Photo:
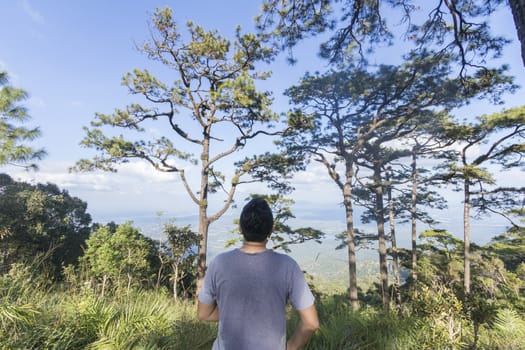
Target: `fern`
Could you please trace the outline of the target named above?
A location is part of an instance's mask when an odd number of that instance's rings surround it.
[[[500,334],[523,339],[525,336],[525,320],[519,316],[515,310],[509,309],[503,309],[498,311],[497,315],[494,322],[494,327]]]
[[[31,325],[34,321],[39,312],[33,304],[15,305],[1,303],[0,306],[0,326],[3,333],[12,332],[19,329],[21,327]]]
[[[525,320],[519,313],[512,309],[499,309],[491,326],[484,328],[480,334],[480,339],[479,344],[481,349],[500,350],[525,350],[525,343],[523,340],[525,337]]]

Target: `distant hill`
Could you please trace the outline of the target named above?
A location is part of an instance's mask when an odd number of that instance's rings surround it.
[[[301,218],[288,223],[293,227],[312,227],[323,231],[327,235],[322,244],[311,242],[290,246],[291,250],[290,255],[296,259],[300,265],[317,283],[338,286],[344,289],[348,284],[348,261],[346,248],[338,250],[336,248],[340,242],[335,239],[335,235],[344,231],[345,227],[343,220],[336,220],[332,211],[323,212],[305,212],[296,216]],[[226,248],[226,242],[235,237],[237,230],[233,215],[226,215],[211,225],[209,235],[208,258],[212,259],[216,254],[231,248]],[[362,249],[357,251],[357,264],[358,284],[364,287],[378,280],[379,272],[379,266],[376,246],[371,245],[370,249]],[[166,215],[159,216],[138,213],[111,219],[118,223],[132,221],[137,227],[141,228],[144,234],[154,239],[164,239],[162,232],[162,225],[170,221],[170,216]],[[490,219],[473,221],[472,228],[473,241],[483,244],[489,241],[491,237],[504,231],[506,226],[503,220]],[[398,224],[396,228],[399,247],[410,248],[410,235],[409,226]],[[198,217],[194,215],[175,218],[174,224],[181,226],[190,225],[196,232],[197,228]],[[452,222],[449,217],[440,227],[446,229],[461,238],[461,222]],[[372,225],[360,225],[358,229],[373,233],[376,228]],[[421,225],[419,231],[427,229]]]

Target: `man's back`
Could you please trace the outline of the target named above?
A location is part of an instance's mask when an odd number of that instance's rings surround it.
[[[210,263],[199,299],[203,303],[210,304],[216,302],[220,311],[219,326],[219,334],[213,349],[242,350],[273,350],[286,349],[286,305],[289,300],[294,308],[299,310],[312,306],[314,299],[306,283],[302,272],[296,262],[288,256],[268,250],[253,254],[236,249],[219,255]]]

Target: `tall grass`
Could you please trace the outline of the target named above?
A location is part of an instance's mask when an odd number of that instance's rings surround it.
[[[411,314],[409,309],[402,314],[393,311],[387,312],[380,309],[366,306],[358,312],[354,312],[348,304],[333,298],[326,298],[317,304],[321,327],[305,349],[310,350],[421,350],[468,350],[472,349],[483,350],[525,350],[525,318],[516,311],[505,309],[500,309],[493,324],[485,325],[482,330],[477,346],[473,347],[474,337],[471,324],[466,319],[458,319],[455,325],[436,322],[436,316],[446,316],[438,308],[433,315],[423,316]],[[295,313],[291,312],[288,327],[289,335],[293,331],[298,321]],[[462,332],[453,332],[454,336],[451,336],[451,326],[459,328]]]
[[[197,321],[195,315],[195,304],[191,301],[175,302],[168,294],[161,291],[135,291],[125,295],[102,299],[89,290],[62,289],[35,278],[28,267],[17,266],[16,271],[0,277],[0,349],[164,349],[206,349],[210,348],[217,331],[216,325]]]
[[[328,299],[319,304],[318,310],[321,323],[321,327],[312,340],[305,349],[342,349],[353,349],[357,350],[380,349],[422,349],[413,326],[415,320],[408,318],[401,320],[397,314],[383,311],[372,308],[365,308],[358,312],[354,312],[348,304]],[[288,324],[290,333],[297,323],[296,316],[293,316]]]
[[[16,272],[0,277],[0,349],[119,349],[182,349],[187,350],[210,349],[217,332],[217,324],[200,322],[196,318],[194,301],[174,301],[166,291],[135,291],[102,299],[89,289],[61,289],[33,276],[29,270],[19,267]],[[444,323],[436,322],[432,314],[424,316],[412,314],[408,311],[401,315],[395,312],[385,312],[376,308],[364,306],[361,311],[355,313],[343,298],[325,296],[317,304],[321,325],[320,329],[305,349],[334,350],[412,350],[467,349],[467,344],[472,344],[472,337],[469,324],[463,318],[462,332],[452,339]],[[525,318],[518,312],[506,309],[500,309],[493,323],[481,327],[477,350],[525,350]],[[296,312],[289,311],[288,333],[293,332],[298,321]]]
[[[0,348],[5,349],[157,349],[209,349],[216,333],[216,325],[198,322],[195,317],[195,307],[193,302],[176,302],[163,293],[138,291],[130,294],[125,297],[102,300],[94,295],[71,295],[65,292],[54,291],[38,306],[30,310],[39,317],[24,318],[6,317],[1,314]],[[13,325],[19,332],[12,333]]]

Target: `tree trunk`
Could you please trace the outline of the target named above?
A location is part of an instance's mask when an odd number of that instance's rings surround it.
[[[349,297],[354,311],[359,310],[358,291],[357,287],[356,256],[356,251],[353,218],[353,209],[351,195],[351,186],[348,182],[344,187],[344,202],[346,214],[347,239],[348,243],[347,247],[348,251],[349,282]]]
[[[127,283],[127,295],[129,295],[131,285],[132,277],[129,271],[131,269],[128,267],[126,268],[128,271],[126,275],[127,275],[128,282]],[[128,248],[128,255],[127,259],[128,263],[131,263],[132,259],[131,254],[132,253],[130,248]]]
[[[159,239],[158,259],[159,257],[160,262],[160,266],[158,271],[157,274],[157,279],[155,287],[156,290],[160,289],[160,285],[165,262],[164,261],[162,257],[161,250],[161,243]]]
[[[173,269],[174,273],[173,282],[173,296],[174,300],[177,300],[178,298],[177,288],[179,277],[179,268],[178,264],[174,264]]]
[[[392,197],[392,188],[389,183],[387,193],[388,201],[389,219],[390,237],[392,249],[393,269],[393,278],[394,280],[393,285],[393,289],[395,301],[397,306],[401,306],[400,281],[399,262],[395,229],[395,218],[394,205]],[[391,181],[389,180],[387,172],[387,182]]]
[[[199,237],[200,235],[199,245],[197,273],[197,284],[196,297],[200,292],[206,270],[207,243],[208,237],[208,232],[209,224],[205,214],[202,214],[203,209],[201,207],[199,217]]]
[[[127,287],[127,295],[129,295],[131,287],[132,277],[132,276],[129,272],[127,275],[128,280]]]
[[[2,248],[0,253],[1,257],[0,268],[0,275],[2,275],[8,272],[9,268],[8,264],[9,252],[8,248],[7,239],[4,244],[4,248]],[[6,235],[3,237],[0,233],[0,243],[2,239],[2,238],[8,237]]]
[[[525,0],[509,0],[509,4],[511,8],[518,37],[521,44],[521,51],[522,61],[525,67]]]
[[[384,311],[389,309],[388,277],[387,253],[386,244],[386,237],[384,223],[383,189],[381,177],[380,169],[377,165],[374,169],[374,180],[376,200],[375,206],[376,208],[376,219],[378,235],[379,249],[380,278],[381,280],[381,290],[383,307]]]
[[[466,177],[464,185],[464,230],[464,291],[466,297],[470,292],[470,278],[471,280],[470,271],[470,204],[470,180]]]
[[[104,298],[106,285],[107,281],[107,276],[105,273],[103,276],[102,287],[101,294],[101,298]]]
[[[116,288],[120,294],[121,291],[121,276],[122,272],[120,269],[117,276],[117,286]]]
[[[157,280],[155,285],[155,289],[157,290],[160,289],[161,276],[162,276],[163,265],[161,262],[161,266],[159,268],[157,275]]]
[[[417,171],[417,155],[415,151],[412,155],[412,182],[411,205],[411,269],[411,273],[413,282],[413,286],[416,287],[417,282],[418,278],[417,265],[417,188],[418,184]],[[413,297],[417,297],[417,288],[413,288],[414,293]]]
[[[209,161],[210,155],[209,151],[210,145],[210,126],[208,125],[204,130],[204,137],[202,145],[201,162],[202,160],[200,193],[199,208],[199,234],[200,238],[199,245],[198,258],[197,277],[196,296],[198,296],[201,290],[206,270],[207,247],[209,224],[210,224],[207,213],[208,204],[209,168]]]

